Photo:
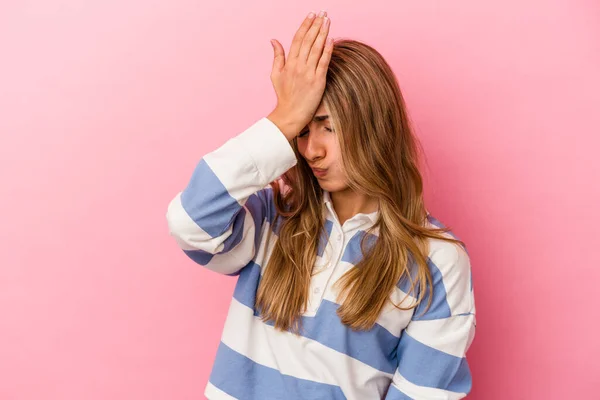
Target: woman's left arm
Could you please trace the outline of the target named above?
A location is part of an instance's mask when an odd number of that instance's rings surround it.
[[[466,358],[466,353],[474,338],[476,321],[470,261],[468,254],[461,246],[436,239],[432,244],[432,248],[428,262],[433,277],[433,295],[430,308],[424,313],[430,295],[430,291],[415,310],[411,321],[402,333],[397,349],[399,363],[385,399],[392,400],[462,399],[470,392],[472,385],[471,373]]]

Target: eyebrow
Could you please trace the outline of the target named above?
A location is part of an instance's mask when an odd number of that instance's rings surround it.
[[[329,119],[329,115],[318,115],[320,116],[315,116],[312,121],[319,122]],[[308,126],[307,124],[303,129],[303,132]]]

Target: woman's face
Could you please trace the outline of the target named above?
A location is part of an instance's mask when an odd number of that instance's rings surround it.
[[[321,102],[313,117],[313,119],[301,132],[296,139],[299,152],[304,157],[311,168],[321,187],[325,190],[332,192],[339,191],[347,188],[346,175],[342,168],[340,147],[337,136],[337,132],[331,131],[331,124],[323,102]],[[319,168],[327,170],[322,173],[314,170],[314,168]]]

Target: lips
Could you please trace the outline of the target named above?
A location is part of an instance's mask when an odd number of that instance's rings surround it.
[[[327,171],[327,169],[322,169],[312,168],[313,174],[317,177],[323,177],[326,175]]]

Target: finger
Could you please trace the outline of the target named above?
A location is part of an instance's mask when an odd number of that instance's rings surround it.
[[[325,11],[322,11],[323,14],[316,18],[309,30],[304,37],[297,59],[307,61],[309,53],[312,47],[316,37],[319,32],[324,20]]]
[[[288,57],[291,58],[296,58],[299,52],[304,37],[315,19],[315,14],[312,12],[310,12],[305,19],[294,36],[290,49]]]
[[[333,49],[333,38],[328,38],[325,45],[324,49],[316,69],[316,74],[319,76],[324,77],[326,76]]]
[[[318,62],[322,54],[326,39],[329,32],[330,23],[330,19],[327,17],[325,17],[323,23],[316,39],[308,57],[307,65],[311,70],[315,70]]]
[[[285,64],[285,52],[283,47],[277,40],[273,39],[271,42],[274,51],[274,55],[273,66],[272,71],[275,73],[279,73],[283,68]]]

